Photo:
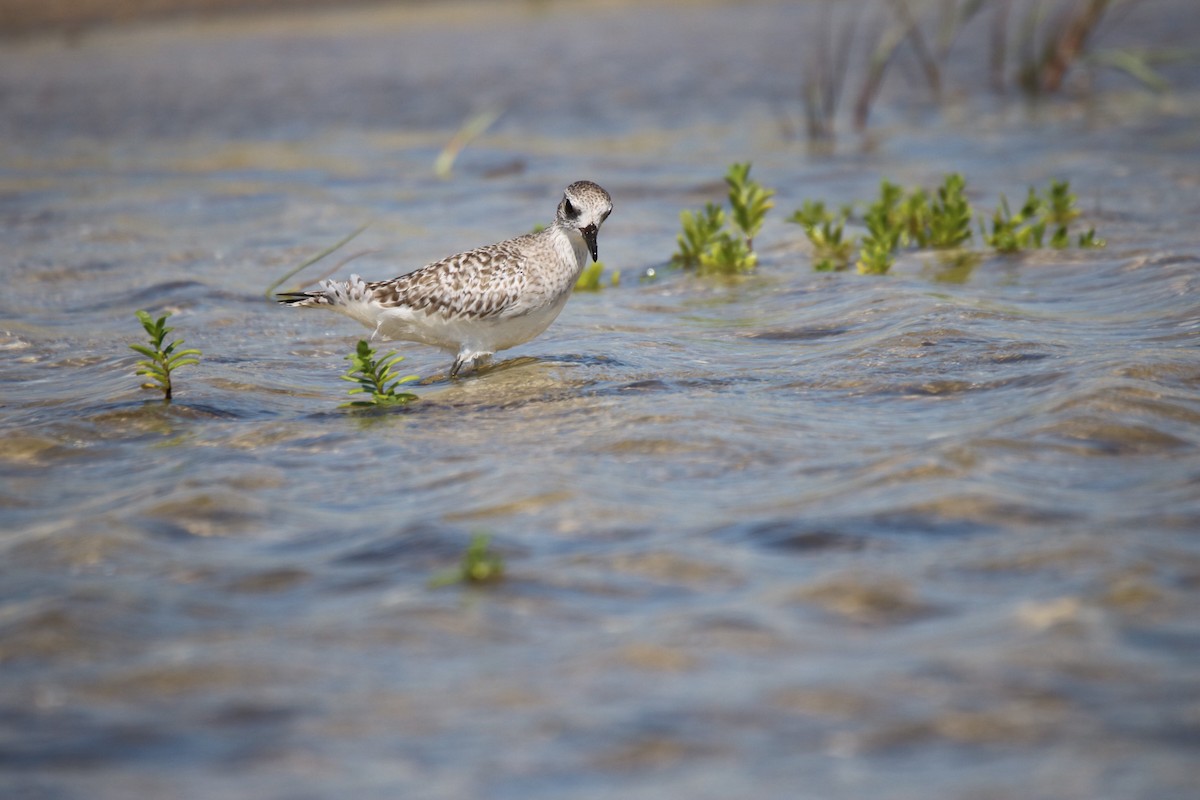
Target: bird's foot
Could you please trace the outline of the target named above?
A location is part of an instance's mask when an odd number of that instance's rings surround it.
[[[463,354],[460,353],[456,358],[450,372],[450,377],[458,377],[461,371],[468,366],[477,373],[484,367],[490,364],[493,353],[485,353]]]

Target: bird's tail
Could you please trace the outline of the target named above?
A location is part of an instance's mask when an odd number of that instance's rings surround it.
[[[321,282],[319,290],[308,292],[287,292],[276,294],[276,301],[284,305],[302,307],[338,306],[371,299],[372,293],[367,284],[357,275],[351,275],[348,281],[325,280]]]
[[[305,307],[313,307],[330,304],[330,301],[325,292],[288,292],[276,294],[275,298],[277,302],[283,305]]]

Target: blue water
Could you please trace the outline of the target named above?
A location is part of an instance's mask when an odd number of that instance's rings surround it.
[[[832,154],[809,150],[780,119],[802,120],[796,89],[811,6],[751,6],[506,6],[463,16],[456,5],[164,24],[16,43],[0,55],[0,210],[5,290],[0,297],[0,785],[9,797],[593,797],[1182,798],[1195,796],[1200,584],[1200,314],[1194,222],[1200,209],[1196,87],[1183,79],[1159,98],[1108,75],[1096,95],[1073,93],[1035,108],[964,85],[940,113],[898,77],[881,99],[868,142],[844,131]],[[596,179],[615,197],[599,252],[621,284],[574,297],[551,330],[476,377],[418,385],[419,402],[383,417],[345,412],[344,358],[365,330],[344,318],[275,307],[262,294],[278,276],[369,220],[344,269],[378,279],[548,221],[565,183]],[[815,273],[800,229],[782,221],[808,197],[835,205],[874,195],[880,178],[930,186],[961,170],[978,211],[1065,177],[1108,248],[983,256],[965,271],[907,251],[887,277]],[[752,276],[714,281],[668,269],[681,210],[722,198],[721,174],[737,159],[777,193]],[[164,313],[203,362],[179,373],[175,403],[165,407],[133,377],[138,308]],[[479,588],[429,586],[484,532],[508,567],[503,582]],[[490,106],[506,113],[459,157],[450,180],[432,175],[432,160],[465,117]],[[1153,32],[1169,45],[1187,8],[1150,4],[1102,43]],[[402,343],[406,372],[444,376],[447,355]]]

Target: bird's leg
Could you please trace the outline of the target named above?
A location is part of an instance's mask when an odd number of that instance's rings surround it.
[[[450,373],[450,377],[456,377],[463,368],[469,364],[476,372],[481,367],[489,363],[493,354],[486,352],[460,351],[456,357]]]

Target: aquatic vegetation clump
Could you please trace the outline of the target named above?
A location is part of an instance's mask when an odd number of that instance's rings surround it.
[[[731,275],[750,272],[757,265],[757,256],[753,248],[753,239],[761,230],[766,214],[775,205],[771,199],[774,193],[749,177],[751,163],[732,163],[726,174],[730,212],[710,201],[702,211],[685,210],[681,212],[681,232],[677,239],[678,248],[670,261],[677,267],[694,270],[701,275]]]
[[[1070,190],[1069,182],[1052,180],[1044,193],[1039,194],[1034,187],[1029,187],[1025,202],[1015,215],[1011,212],[1006,198],[1002,194],[1000,205],[994,212],[990,232],[984,221],[980,222],[981,233],[987,245],[1001,253],[1016,253],[1023,250],[1043,247],[1047,230],[1051,230],[1049,246],[1058,249],[1068,248],[1071,243],[1070,224],[1082,215],[1076,205],[1077,197]],[[1107,243],[1096,236],[1094,227],[1076,237],[1079,248],[1103,248]]]
[[[857,270],[864,274],[886,274],[894,262],[896,252],[907,245],[922,249],[953,249],[961,246],[971,238],[972,209],[965,195],[965,181],[959,173],[949,174],[932,195],[923,188],[907,190],[885,179],[881,183],[879,197],[869,204],[863,218],[866,234],[859,240],[845,234],[844,227],[853,210],[848,205],[836,216],[827,211],[822,201],[808,201],[787,220],[801,225],[814,250],[813,266],[818,271],[835,271],[848,268],[858,247]]]
[[[947,257],[954,261],[971,255],[973,209],[966,195],[966,180],[958,173],[950,173],[932,194],[921,187],[909,190],[883,179],[878,198],[869,203],[861,220],[867,232],[859,238],[845,235],[844,228],[854,206],[846,207],[837,217],[827,211],[823,202],[808,200],[787,221],[801,225],[813,248],[813,266],[816,271],[833,271],[847,268],[857,247],[856,269],[863,274],[885,275],[894,263],[897,252],[906,247],[958,252]],[[1003,194],[992,216],[990,230],[982,218],[979,225],[984,244],[1000,253],[1013,253],[1044,246],[1047,230],[1052,230],[1049,246],[1063,249],[1071,244],[1070,224],[1081,215],[1076,205],[1077,200],[1066,181],[1052,180],[1043,194],[1031,186],[1025,202],[1015,214]],[[1081,248],[1105,247],[1105,242],[1091,229],[1076,238]]]
[[[173,385],[172,376],[174,371],[185,366],[198,364],[201,351],[197,349],[178,349],[183,343],[182,339],[175,340],[164,347],[165,338],[175,329],[164,324],[171,313],[167,313],[155,320],[147,311],[140,310],[135,313],[149,337],[149,345],[137,344],[129,344],[131,349],[147,358],[137,363],[138,368],[136,375],[150,378],[140,386],[144,389],[157,389],[162,392],[164,401],[171,401],[173,394]]]
[[[457,567],[435,576],[430,582],[432,588],[455,584],[486,584],[498,582],[503,579],[505,572],[505,564],[503,558],[490,547],[491,537],[485,534],[478,534],[473,537]]]
[[[369,394],[369,399],[344,403],[342,407],[369,408],[402,405],[418,399],[418,395],[398,390],[402,385],[418,379],[416,375],[399,377],[394,370],[394,366],[405,359],[394,351],[378,357],[366,340],[359,340],[355,353],[345,357],[352,364],[342,379],[356,384],[355,388],[349,390],[349,394]]]

